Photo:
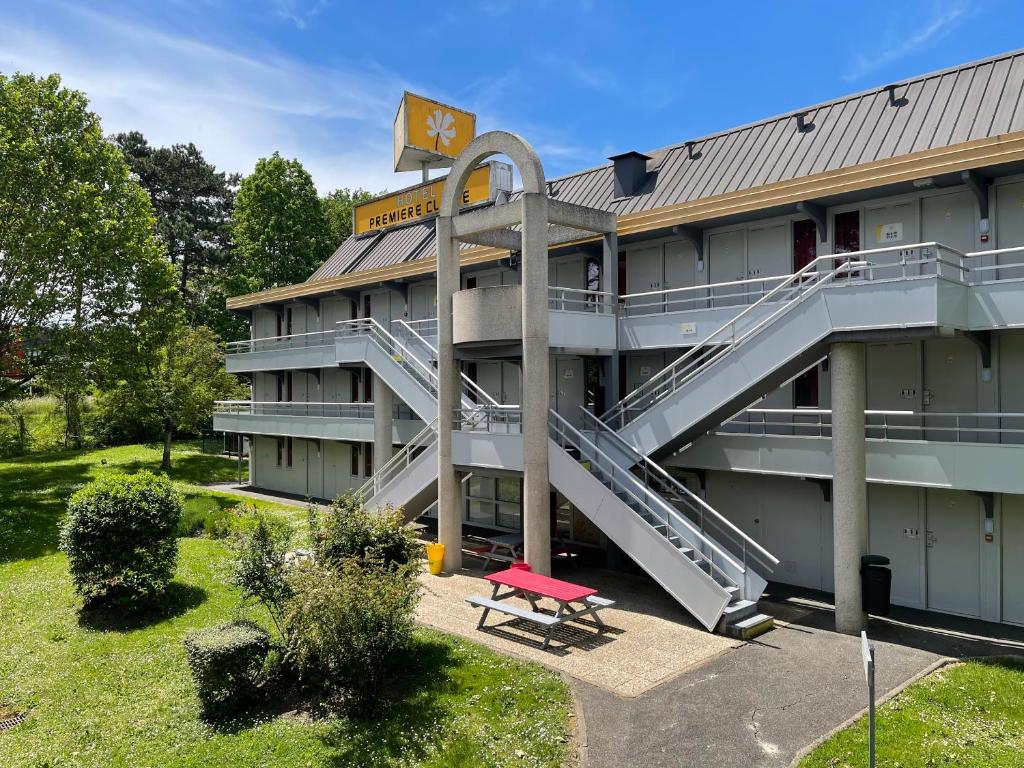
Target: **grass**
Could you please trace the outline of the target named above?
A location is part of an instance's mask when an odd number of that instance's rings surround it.
[[[214,727],[200,717],[181,642],[185,632],[242,614],[261,619],[258,609],[239,610],[237,590],[227,581],[228,551],[223,541],[205,538],[180,539],[178,571],[161,612],[132,623],[84,618],[67,572],[66,558],[56,550],[56,531],[68,494],[100,473],[157,468],[159,447],[132,446],[105,450],[35,456],[0,463],[0,633],[0,701],[29,715],[26,722],[0,735],[0,766],[39,767],[247,766],[421,766],[425,768],[484,766],[559,766],[566,752],[570,704],[567,687],[558,677],[536,666],[513,661],[469,642],[427,630],[417,631],[414,661],[398,689],[402,693],[371,722],[351,721],[339,716],[320,719],[268,715]],[[238,502],[238,498],[197,487],[195,482],[234,479],[235,463],[187,447],[175,452],[173,477],[182,483],[191,506],[209,512]],[[265,509],[298,527],[306,514],[301,508],[267,505]]]
[[[879,708],[876,714],[876,761],[879,768],[934,768],[940,766],[956,766],[960,768],[1021,768],[1024,764],[1024,659],[996,660],[964,662],[943,668],[908,688]],[[856,724],[832,737],[801,762],[801,768],[843,768],[867,765],[867,721],[862,717]]]

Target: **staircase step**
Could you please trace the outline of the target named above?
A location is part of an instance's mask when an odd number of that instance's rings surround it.
[[[773,629],[774,625],[774,621],[773,617],[761,613],[757,613],[738,622],[731,624],[727,624],[725,628],[725,634],[731,637],[743,640],[749,640]]]
[[[757,613],[757,602],[748,600],[736,600],[725,607],[722,618],[723,625],[735,624]]]

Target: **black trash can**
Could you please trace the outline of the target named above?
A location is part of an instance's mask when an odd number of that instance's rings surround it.
[[[890,609],[892,571],[887,567],[890,563],[889,558],[879,555],[863,555],[861,559],[862,602],[863,608],[867,613],[877,615],[888,616]]]

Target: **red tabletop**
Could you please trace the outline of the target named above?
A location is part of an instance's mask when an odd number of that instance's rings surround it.
[[[530,571],[515,569],[509,569],[488,575],[484,578],[492,582],[519,589],[563,602],[577,601],[597,594],[597,590],[587,587],[541,575]]]

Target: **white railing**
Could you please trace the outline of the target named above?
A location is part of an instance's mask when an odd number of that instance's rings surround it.
[[[865,435],[867,439],[891,441],[926,441],[983,444],[1024,443],[1024,413],[1004,412],[948,412],[884,410],[865,410]],[[746,409],[717,429],[718,433],[792,436],[831,437],[832,423],[832,411],[828,409],[808,408],[787,409],[765,408]]]
[[[656,401],[675,391],[699,372],[770,324],[778,317],[826,285],[851,285],[871,281],[908,278],[954,271],[962,280],[967,268],[963,265],[964,255],[939,243],[924,243],[903,247],[896,246],[840,255],[847,260],[835,267],[837,257],[833,255],[819,257],[781,282],[737,314],[675,361],[667,366],[608,410],[600,419],[614,429],[620,429],[646,410]],[[767,317],[754,311],[770,303]],[[833,267],[828,271],[819,271],[819,266]]]
[[[522,430],[522,412],[519,405],[493,405],[475,406],[471,409],[456,409],[453,414],[453,429],[464,431],[482,431],[497,434],[520,434]]]
[[[563,311],[584,312],[594,314],[614,314],[616,310],[616,302],[613,294],[601,291],[563,287],[549,286],[548,291],[548,306],[551,311]]]
[[[564,449],[573,450],[581,461],[589,462],[588,471],[614,493],[626,496],[627,507],[630,499],[658,523],[643,521],[668,540],[678,537],[687,543],[694,553],[695,563],[706,567],[706,573],[722,585],[743,589],[743,585],[737,582],[716,562],[715,557],[742,572],[743,568],[731,555],[701,533],[693,524],[674,507],[645,485],[630,471],[602,450],[590,439],[553,410],[549,410],[549,433],[553,441]]]
[[[375,404],[362,402],[352,403],[339,403],[308,401],[238,401],[216,401],[214,407],[214,414],[304,417],[373,419]],[[419,420],[416,415],[407,405],[396,403],[392,406],[392,418],[400,420]]]
[[[964,282],[974,268],[967,265],[964,260],[974,256],[996,253],[992,251],[975,254],[965,254],[939,243],[933,242],[886,247],[850,253],[824,255],[811,262],[833,269],[843,261],[857,260],[871,262],[874,270],[846,275],[844,284],[884,279],[903,278],[937,275]],[[784,283],[789,282],[793,275],[781,275],[746,279],[680,288],[625,294],[619,297],[622,317],[629,317],[653,314],[745,306],[758,301]],[[1007,253],[1023,249],[1005,249]]]
[[[661,467],[639,452],[592,413],[581,407],[585,423],[593,428],[596,441],[599,445],[601,438],[609,439],[629,456],[645,485],[659,492],[662,496],[683,506],[682,510],[697,526],[703,535],[710,535],[720,540],[726,540],[731,551],[739,555],[745,572],[749,560],[753,559],[770,571],[779,563],[778,559],[688,488],[670,475]]]
[[[1007,280],[1012,280],[1024,278],[1024,246],[1013,247],[986,251],[979,251],[966,254],[967,262],[970,267],[970,283],[975,284],[988,283]],[[994,263],[987,264],[982,262],[994,259]]]
[[[438,320],[436,317],[417,320],[407,320],[401,319],[392,321],[392,329],[396,326],[407,328],[413,331],[420,337],[433,336],[437,336],[438,332]]]
[[[425,450],[437,442],[437,419],[435,418],[410,440],[400,451],[395,454],[362,485],[356,492],[358,497],[368,502],[386,485],[407,469],[412,462]]]
[[[295,349],[316,346],[328,346],[334,343],[336,333],[333,329],[306,333],[267,337],[231,342],[225,346],[225,354],[230,355],[253,352],[288,349]]]

